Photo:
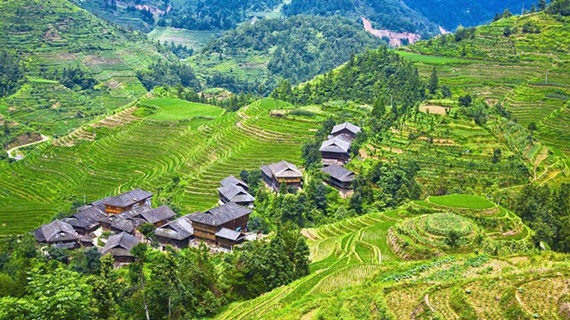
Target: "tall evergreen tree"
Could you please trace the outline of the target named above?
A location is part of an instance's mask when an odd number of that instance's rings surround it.
[[[294,254],[295,274],[295,278],[299,278],[309,274],[309,264],[310,262],[308,257],[310,252],[304,237],[300,236],[297,241],[294,248]]]
[[[436,68],[434,67],[430,76],[430,79],[428,84],[428,88],[431,94],[435,94],[439,86],[438,81],[438,77]]]

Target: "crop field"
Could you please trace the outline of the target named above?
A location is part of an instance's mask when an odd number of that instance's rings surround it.
[[[155,201],[175,205],[184,213],[210,208],[217,203],[217,188],[221,180],[231,174],[236,175],[243,169],[253,170],[264,164],[285,160],[299,164],[302,142],[320,125],[307,119],[300,121],[270,116],[270,111],[275,108],[288,109],[291,105],[271,99],[264,99],[243,109],[238,113],[229,113],[212,120],[199,119],[178,123],[133,118],[129,113],[121,113],[103,120],[79,135],[92,135],[87,139],[78,139],[72,143],[61,142],[61,146],[47,146],[40,152],[31,153],[24,160],[0,167],[0,234],[15,234],[25,232],[48,221],[58,212],[68,211],[73,201],[82,203],[84,194],[88,202],[137,187],[155,192]],[[180,179],[179,184],[174,184],[174,177]],[[20,221],[25,217],[26,223]]]
[[[31,130],[56,137],[64,135],[99,116],[133,101],[147,92],[135,76],[136,71],[144,68],[161,56],[154,45],[141,35],[135,35],[121,30],[96,18],[66,1],[54,0],[41,1],[33,0],[23,2],[11,0],[0,2],[0,49],[17,52],[26,60],[28,81],[14,94],[6,98],[6,110],[0,110],[0,114],[4,115],[26,126]],[[76,90],[70,89],[50,79],[65,68],[78,66],[91,73],[100,83],[92,90]]]
[[[181,29],[169,27],[156,27],[147,35],[152,39],[156,41],[157,40],[161,42],[173,43],[177,45],[180,44],[192,49],[197,50],[201,49],[210,39],[216,36],[215,32],[206,30],[193,30]]]
[[[224,109],[205,104],[170,98],[156,98],[144,102],[145,104],[159,108],[157,112],[147,117],[149,119],[163,121],[172,121],[187,120],[198,117],[205,118],[216,118],[223,114]]]
[[[305,229],[301,232],[308,240],[311,253],[311,274],[288,285],[278,288],[255,299],[231,304],[216,318],[221,319],[327,319],[331,318],[352,319],[377,319],[390,314],[395,319],[421,318],[462,319],[508,319],[506,310],[521,310],[525,320],[536,314],[545,319],[560,319],[562,300],[570,285],[569,263],[564,256],[552,253],[530,256],[516,254],[507,258],[500,258],[486,254],[469,252],[438,258],[431,255],[425,260],[409,262],[402,260],[390,249],[389,230],[399,224],[409,222],[405,217],[425,219],[425,229],[437,236],[456,229],[466,236],[479,227],[468,219],[490,209],[472,209],[466,208],[473,202],[481,204],[480,200],[469,199],[463,213],[438,213],[416,216],[412,213],[421,203],[414,203],[412,207],[379,213],[373,213],[315,228]],[[487,213],[495,218],[505,213],[502,208],[495,215]],[[424,201],[423,208],[431,208],[433,204]],[[541,299],[531,298],[538,293]],[[536,264],[528,264],[531,258]],[[539,304],[548,308],[538,308]]]
[[[501,101],[506,103],[514,118],[524,126],[534,120],[538,126],[537,137],[548,145],[559,149],[568,155],[570,151],[567,143],[569,122],[568,102],[570,95],[570,81],[567,76],[568,72],[568,51],[561,48],[567,48],[570,35],[567,17],[558,19],[541,13],[503,19],[489,25],[478,28],[474,39],[461,42],[449,41],[444,44],[439,44],[437,39],[418,43],[406,49],[411,51],[396,51],[403,56],[417,62],[421,73],[427,78],[435,66],[437,70],[441,85],[448,85],[455,95],[471,94],[484,99],[491,104]],[[528,23],[535,25],[541,31],[537,34],[521,32],[522,26]],[[503,36],[503,29],[508,26],[515,32],[509,37]]]
[[[469,195],[464,195],[454,194],[456,195],[451,195],[432,197],[429,198],[428,201],[434,204],[443,206],[459,208],[476,209],[489,209],[495,207],[496,205],[489,201],[483,198],[477,196]]]
[[[369,145],[364,147],[364,158],[389,159],[393,158],[406,159],[412,159],[417,162],[420,168],[418,179],[432,195],[441,187],[451,190],[455,187],[458,192],[469,193],[491,192],[499,187],[504,187],[523,184],[527,182],[530,174],[524,166],[520,167],[523,163],[530,168],[534,167],[530,160],[514,153],[513,148],[483,128],[470,121],[444,116],[420,112],[415,115],[413,119],[407,119],[400,124],[379,143]],[[494,164],[492,160],[494,149],[500,149],[502,153],[501,159]],[[515,162],[510,156],[521,159]],[[481,191],[476,190],[481,187]]]

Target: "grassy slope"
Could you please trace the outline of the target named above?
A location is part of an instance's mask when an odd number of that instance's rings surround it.
[[[38,0],[22,1],[10,0],[0,2],[0,48],[16,52],[26,61],[28,81],[20,90],[0,103],[0,114],[48,135],[62,135],[99,115],[131,102],[146,92],[144,88],[135,76],[135,71],[146,66],[160,57],[155,46],[148,42],[144,36],[132,34],[121,30],[95,17],[65,0]],[[71,90],[58,83],[44,79],[45,75],[67,67],[81,66],[91,72],[100,83],[96,90],[87,92]],[[82,116],[77,116],[77,111],[81,111]]]
[[[505,101],[516,119],[525,126],[531,121],[536,121],[539,126],[538,137],[549,145],[560,149],[567,154],[570,153],[568,142],[570,138],[570,111],[567,104],[570,94],[569,67],[568,62],[570,58],[567,49],[570,45],[569,17],[555,17],[541,12],[533,15],[517,16],[500,20],[489,25],[478,27],[474,38],[457,42],[451,39],[444,43],[437,39],[421,42],[407,48],[400,54],[418,62],[422,73],[427,76],[433,67],[437,67],[440,78],[440,84],[449,86],[456,95],[470,93],[485,98],[488,102]],[[540,33],[523,33],[522,26],[526,23],[530,23],[541,29]],[[515,32],[509,38],[502,34],[507,25]]]
[[[156,113],[149,116],[147,119],[167,121],[176,121],[189,119],[198,117],[211,118],[215,118],[221,115],[224,111],[224,109],[205,104],[190,102],[184,100],[169,98],[157,98],[145,102],[145,104],[159,108],[159,109]]]
[[[72,134],[69,139],[78,139],[73,146],[44,146],[41,152],[31,154],[22,161],[0,167],[0,234],[11,234],[25,232],[52,218],[57,211],[68,210],[72,201],[81,201],[84,194],[89,202],[107,195],[137,187],[154,191],[156,201],[163,203],[168,199],[186,213],[211,207],[217,203],[216,189],[222,179],[243,169],[255,169],[262,165],[283,159],[300,164],[301,140],[313,134],[311,130],[319,126],[311,119],[280,119],[269,116],[269,110],[277,108],[292,108],[287,104],[269,98],[255,103],[237,113],[229,113],[210,121],[202,119],[181,122],[146,120],[121,113],[103,120],[90,127],[82,128],[80,133]],[[173,185],[173,177],[181,178],[180,184]]]
[[[411,208],[370,214],[313,229],[307,229],[302,232],[307,237],[311,253],[311,274],[288,285],[274,290],[255,299],[230,305],[217,319],[383,319],[388,313],[398,319],[418,318],[431,320],[436,316],[446,319],[468,318],[465,311],[472,308],[476,315],[473,319],[482,318],[507,319],[507,310],[522,310],[522,318],[527,318],[536,312],[543,318],[556,319],[557,303],[570,279],[567,256],[553,254],[496,256],[472,254],[468,253],[414,262],[403,261],[391,249],[388,238],[388,231],[391,227],[409,217],[414,217],[418,209],[433,206],[424,202],[411,203]],[[461,215],[465,220],[479,215],[479,211],[461,207]],[[458,196],[451,204],[457,208],[464,202],[470,202],[474,198]],[[500,214],[507,213],[502,219],[521,222],[518,218],[498,206]],[[550,292],[549,299],[532,299],[533,295]],[[486,230],[488,235],[497,241],[505,241],[491,230]],[[436,211],[445,207],[430,207]],[[522,242],[524,238],[518,238],[515,242]],[[496,220],[498,216],[486,218]]]

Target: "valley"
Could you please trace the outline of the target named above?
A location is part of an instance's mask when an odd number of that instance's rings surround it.
[[[141,0],[0,0],[0,211],[0,320],[185,319],[469,319],[542,319],[565,320],[570,318],[570,65],[570,4],[568,0],[493,3],[416,0],[268,1]]]

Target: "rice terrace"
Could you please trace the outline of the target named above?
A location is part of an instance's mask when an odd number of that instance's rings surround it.
[[[424,320],[535,319],[570,320],[570,0],[497,1],[407,0],[403,1],[217,0],[0,0],[0,320],[34,320],[331,319]]]

